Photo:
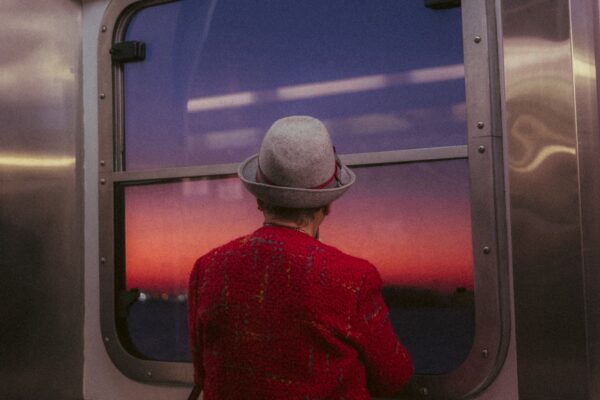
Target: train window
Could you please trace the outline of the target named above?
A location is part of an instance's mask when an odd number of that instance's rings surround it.
[[[394,327],[413,355],[417,372],[413,390],[436,395],[436,390],[449,390],[454,398],[470,394],[492,375],[503,347],[499,332],[508,326],[501,323],[499,266],[500,241],[496,224],[499,178],[494,165],[500,147],[490,131],[492,123],[476,121],[468,113],[491,107],[489,94],[465,79],[465,70],[488,61],[486,45],[479,57],[463,56],[464,14],[492,15],[481,1],[458,8],[439,10],[426,9],[423,2],[331,0],[241,2],[232,0],[116,1],[110,5],[104,21],[108,35],[100,39],[99,82],[101,91],[112,85],[112,103],[100,95],[100,184],[102,328],[108,352],[121,370],[135,379],[185,383],[192,382],[187,340],[186,291],[188,274],[196,258],[208,250],[255,229],[262,222],[253,199],[235,177],[237,163],[258,150],[262,136],[274,120],[287,115],[307,113],[324,121],[342,158],[357,174],[358,184],[337,202],[320,235],[323,241],[376,264],[384,280],[384,295]],[[145,60],[128,63],[107,54],[117,42],[143,41],[146,48]],[[480,88],[492,87],[487,81],[478,83]],[[474,17],[470,24],[488,20]]]
[[[126,40],[145,41],[148,50],[145,62],[125,64],[124,71],[125,146],[124,165],[126,170],[239,162],[258,148],[262,135],[274,120],[287,115],[311,115],[325,121],[341,154],[466,144],[464,73],[459,8],[443,13],[430,11],[420,2],[379,1],[376,6],[364,1],[265,1],[257,2],[185,0],[143,10],[133,17],[126,31]]]
[[[361,183],[335,204],[329,222],[322,227],[322,239],[358,256],[368,259],[378,267],[386,286],[384,294],[391,311],[391,318],[399,334],[413,355],[417,371],[423,373],[441,373],[453,370],[465,359],[472,345],[473,329],[473,284],[467,163],[462,160],[452,160],[354,169]],[[184,304],[190,267],[198,256],[223,243],[252,231],[261,223],[254,200],[236,178],[190,180],[181,182],[125,187],[125,248],[126,285],[129,290],[137,289],[142,292],[128,313],[128,332],[136,351],[151,359],[178,361],[189,360]]]

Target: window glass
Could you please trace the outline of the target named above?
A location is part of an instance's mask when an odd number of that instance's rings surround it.
[[[239,162],[258,148],[262,136],[271,123],[281,117],[294,114],[313,115],[326,123],[340,153],[367,152],[466,144],[464,76],[460,9],[436,10],[425,8],[422,1],[381,0],[376,2],[353,0],[267,0],[258,2],[231,0],[184,0],[141,10],[128,25],[126,39],[146,41],[146,61],[124,64],[125,166],[128,170]]]
[[[474,328],[473,313],[473,271],[469,201],[468,164],[465,159],[356,168],[357,182],[352,189],[332,206],[332,212],[321,228],[321,240],[353,255],[367,259],[377,266],[384,281],[384,296],[390,308],[390,316],[396,330],[413,355],[417,372],[435,374],[451,371],[465,359],[472,345]],[[125,238],[126,288],[138,288],[142,294],[129,310],[128,329],[135,350],[151,360],[189,361],[185,310],[187,281],[193,262],[208,250],[254,230],[261,225],[262,219],[253,197],[246,192],[236,177],[190,180],[158,184],[125,187]]]

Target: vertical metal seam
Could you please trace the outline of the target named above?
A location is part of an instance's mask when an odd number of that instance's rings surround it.
[[[576,49],[579,38],[575,31],[574,24],[575,6],[584,7],[590,3],[581,4],[580,0],[569,0],[569,21],[571,62],[572,76],[572,90],[574,113],[575,141],[575,147],[577,179],[579,230],[581,265],[583,300],[583,307],[584,313],[583,317],[585,326],[584,335],[585,339],[586,367],[586,390],[589,397],[591,392],[592,372],[592,366],[590,346],[589,328],[590,324],[589,317],[588,293],[587,280],[588,282],[587,266],[585,254],[584,212],[583,208],[582,189],[582,178],[580,146],[580,130],[581,126],[579,118],[579,114],[580,104],[578,100],[578,80],[576,72]],[[596,29],[595,19],[592,21],[594,34]]]

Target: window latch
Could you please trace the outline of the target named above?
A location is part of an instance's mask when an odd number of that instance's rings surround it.
[[[111,57],[114,62],[125,63],[141,61],[145,60],[146,53],[145,48],[145,43],[141,41],[126,41],[113,44],[110,50]]]
[[[424,0],[424,3],[425,7],[433,9],[445,9],[459,7],[461,6],[461,0]]]

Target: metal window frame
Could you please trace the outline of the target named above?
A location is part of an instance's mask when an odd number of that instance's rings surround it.
[[[352,167],[469,158],[475,298],[475,332],[473,346],[465,362],[450,373],[439,375],[415,375],[404,394],[412,398],[419,397],[453,399],[466,398],[481,391],[495,379],[505,359],[510,338],[510,325],[502,147],[502,126],[498,40],[496,25],[496,0],[463,1],[462,12],[467,102],[468,145],[341,155],[343,162]],[[105,13],[99,34],[98,62],[99,168],[99,197],[101,330],[106,349],[112,361],[127,376],[138,381],[190,385],[193,380],[193,369],[191,363],[153,361],[138,358],[128,352],[119,339],[116,320],[116,288],[119,251],[115,234],[119,227],[119,193],[126,184],[162,182],[181,179],[231,175],[236,172],[237,164],[225,164],[132,171],[124,171],[122,162],[123,136],[123,69],[112,61],[109,52],[113,43],[121,41],[132,16],[144,8],[178,0],[112,0]]]

